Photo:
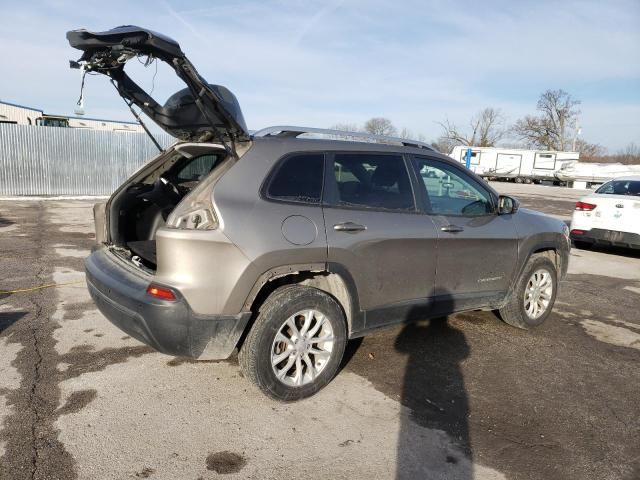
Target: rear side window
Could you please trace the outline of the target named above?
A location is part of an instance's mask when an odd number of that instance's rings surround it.
[[[288,157],[281,162],[268,185],[266,193],[269,198],[286,201],[309,203],[320,203],[322,193],[324,154],[297,154]]]
[[[180,165],[176,176],[178,180],[185,181],[199,181],[203,179],[216,167],[223,157],[223,155],[215,154],[208,154],[189,159]]]
[[[595,193],[600,194],[629,195],[634,196],[640,196],[640,180],[613,180],[603,185],[597,189]]]
[[[337,185],[337,204],[341,206],[364,207],[379,209],[398,210],[414,210],[413,194],[407,170],[401,155],[341,154],[335,154],[333,167],[335,180]]]

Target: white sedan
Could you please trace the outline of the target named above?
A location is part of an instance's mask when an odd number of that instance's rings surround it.
[[[630,248],[640,248],[640,176],[631,176],[614,179],[602,185],[593,193],[581,199],[576,205],[573,215],[570,230],[570,235],[576,246],[582,248],[595,244],[613,245]]]

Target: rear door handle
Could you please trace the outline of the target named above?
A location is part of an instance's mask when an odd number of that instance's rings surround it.
[[[449,225],[441,227],[441,231],[451,233],[458,233],[464,231],[464,228],[456,225]]]
[[[366,230],[366,226],[362,225],[352,222],[345,222],[343,223],[335,224],[332,228],[336,231],[345,232],[349,232],[354,233]]]

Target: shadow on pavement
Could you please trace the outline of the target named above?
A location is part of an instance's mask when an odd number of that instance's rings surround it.
[[[341,363],[339,368],[338,373],[342,371],[350,362],[360,347],[363,341],[363,337],[359,337],[348,341],[345,349]]]
[[[9,226],[14,224],[15,222],[4,217],[0,214],[0,227],[4,227]]]
[[[463,333],[449,325],[446,316],[416,323],[409,323],[402,330],[395,342],[396,351],[408,354],[401,394],[401,403],[410,410],[409,416],[402,416],[397,447],[397,468],[396,479],[437,478],[468,480],[473,479],[473,466],[468,424],[469,404],[460,363],[469,356],[470,349]],[[449,299],[439,304],[438,311],[452,311],[453,300]],[[409,316],[408,321],[421,313],[413,311]],[[415,424],[428,428],[418,433]]]
[[[23,317],[28,313],[25,311],[16,311],[14,312],[0,312],[0,333],[1,333]]]
[[[600,244],[583,247],[578,247],[574,245],[572,247],[573,250],[577,252],[584,251],[590,251],[620,256],[630,258],[640,258],[640,248],[637,249],[625,248],[613,246],[599,245]]]

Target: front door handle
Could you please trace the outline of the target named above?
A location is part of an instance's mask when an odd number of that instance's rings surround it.
[[[441,231],[451,233],[458,233],[464,231],[464,228],[456,225],[448,225],[441,227]]]
[[[366,230],[366,226],[355,223],[351,221],[347,222],[336,224],[332,227],[335,231],[346,232],[354,233]]]

